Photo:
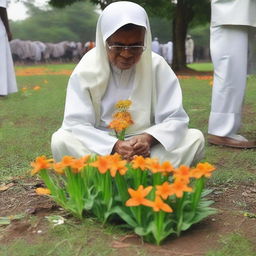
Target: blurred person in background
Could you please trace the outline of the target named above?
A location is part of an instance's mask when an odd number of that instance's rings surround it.
[[[160,55],[161,55],[161,47],[159,41],[157,37],[156,36],[152,42],[152,51]]]
[[[0,0],[0,96],[6,96],[11,93],[17,92],[17,86],[12,56],[10,48],[9,41],[12,40],[12,36],[9,25],[7,11],[6,12],[7,4],[7,0]]]
[[[187,64],[189,64],[193,63],[194,47],[194,41],[191,36],[192,35],[187,35],[185,45],[186,61]]]

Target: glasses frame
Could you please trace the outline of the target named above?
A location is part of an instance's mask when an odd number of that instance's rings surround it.
[[[109,50],[115,53],[120,54],[122,51],[127,50],[134,55],[138,55],[144,53],[142,52],[146,50],[146,45],[129,45],[131,46],[127,45],[109,45],[108,41],[107,43],[106,41],[106,45]],[[139,48],[143,51],[139,52],[139,50],[137,53],[132,51],[132,50],[137,49]]]

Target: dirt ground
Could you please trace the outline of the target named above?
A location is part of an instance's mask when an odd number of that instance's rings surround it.
[[[256,188],[255,184],[245,185],[234,185],[213,187],[213,192],[209,197],[215,201],[214,207],[220,211],[216,214],[209,217],[182,234],[180,238],[171,238],[164,243],[161,247],[142,243],[141,239],[135,236],[131,236],[114,238],[110,242],[111,246],[119,250],[123,250],[122,255],[129,255],[128,247],[141,246],[147,251],[149,255],[157,255],[190,256],[188,255],[199,256],[204,255],[208,250],[218,246],[218,241],[222,235],[228,234],[234,232],[238,232],[244,235],[256,244]],[[0,238],[0,244],[5,243],[16,238],[25,238],[30,240],[34,237],[37,230],[43,230],[47,228],[43,220],[45,215],[64,213],[55,204],[51,199],[46,196],[40,196],[35,193],[35,188],[42,185],[41,181],[35,178],[25,178],[18,177],[5,183],[5,187],[0,183],[0,217],[7,216],[12,216],[18,214],[26,214],[27,218],[26,217],[19,220],[13,220],[5,229]],[[37,216],[37,224],[35,225],[28,221],[29,216]],[[250,213],[251,215],[245,217],[244,213]]]

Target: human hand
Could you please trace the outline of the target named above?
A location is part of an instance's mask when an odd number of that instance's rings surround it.
[[[112,153],[116,153],[120,154],[123,158],[127,160],[131,160],[134,155],[134,150],[132,146],[131,145],[129,140],[124,141],[120,140],[118,140],[114,146],[113,149]]]
[[[150,150],[152,145],[155,140],[154,137],[148,134],[144,133],[145,134],[142,134],[135,136],[129,140],[131,145],[132,146],[134,151],[134,155],[140,155],[144,157],[149,157],[150,155]]]

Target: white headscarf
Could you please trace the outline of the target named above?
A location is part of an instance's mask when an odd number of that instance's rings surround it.
[[[114,33],[120,28],[125,25],[129,23],[135,24],[136,25],[145,27],[146,30],[148,26],[147,21],[147,15],[144,9],[140,6],[131,2],[121,1],[123,2],[116,2],[106,7],[103,12],[100,19],[100,26],[104,41]],[[118,17],[118,19],[115,18]],[[126,11],[129,10],[128,12]]]
[[[139,61],[136,65],[134,85],[136,98],[132,99],[135,103],[131,108],[138,109],[136,102],[139,102],[141,98],[148,100],[146,108],[151,105],[151,94],[154,81],[152,74],[152,64],[151,41],[151,33],[147,14],[141,6],[135,3],[126,1],[122,1],[118,2],[115,2],[109,5],[104,9],[97,22],[96,37],[96,47],[88,52],[84,56],[75,69],[72,75],[77,75],[79,79],[81,88],[89,89],[97,118],[100,116],[100,104],[99,104],[108,84],[110,73],[110,66],[106,50],[106,39],[123,26],[130,23],[141,26],[146,27],[145,41],[146,49],[143,53]],[[144,123],[150,125],[144,119],[145,115],[141,115],[136,118],[138,124]],[[132,125],[135,130],[137,125]],[[99,119],[95,121],[99,125]],[[146,120],[150,119],[147,115]],[[150,112],[147,108],[146,112]],[[140,110],[144,112],[143,109]]]

